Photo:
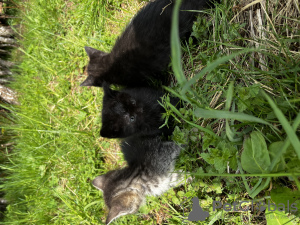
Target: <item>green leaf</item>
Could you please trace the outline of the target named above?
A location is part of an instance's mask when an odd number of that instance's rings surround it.
[[[190,136],[190,140],[193,142],[197,142],[198,138],[195,136]]]
[[[173,197],[172,198],[172,202],[177,205],[180,205],[180,203],[179,199],[175,196]]]
[[[202,153],[200,154],[203,159],[208,163],[210,164],[214,164],[214,158],[210,155],[212,154],[206,153]]]
[[[228,111],[229,111],[231,105],[233,94],[234,83],[232,81],[229,85],[226,97],[225,109]]]
[[[290,141],[287,137],[282,146],[281,149],[277,154],[272,161],[271,165],[269,170],[272,171],[273,169],[276,165],[275,165],[280,159],[285,152],[286,152],[285,160],[286,158],[290,158],[290,159],[286,166],[290,170],[288,171],[292,171],[291,168],[295,168],[296,169],[292,172],[298,172],[299,170],[299,165],[298,160],[299,162],[299,157],[293,155],[298,153],[292,150],[293,151],[289,150],[292,149],[288,146],[290,146]],[[292,126],[292,128],[295,132],[300,123],[300,114],[299,112]]]
[[[172,135],[172,140],[173,140],[178,143],[181,144],[188,144],[188,139],[185,137],[189,134],[184,130],[182,130],[177,126],[176,126]]]
[[[286,187],[278,187],[280,188],[272,189],[271,194],[271,198],[274,203],[278,206],[280,205],[278,204],[283,204],[285,207],[285,211],[286,213],[293,212],[292,204],[294,204],[293,208],[294,207],[297,207],[298,210],[294,211],[295,212],[299,210],[300,210],[300,205],[296,203],[299,199],[300,201],[300,191],[293,191],[290,189]]]
[[[178,191],[177,194],[178,196],[183,197],[185,196],[185,193],[182,191]]]
[[[219,157],[214,159],[216,160],[215,161],[214,166],[219,173],[223,173],[225,171],[227,164],[227,163],[223,158]]]
[[[265,216],[267,221],[267,225],[290,225],[299,224],[296,222],[299,222],[299,218],[294,218],[296,217],[292,215],[292,216],[285,213],[281,211],[275,210],[276,211],[271,211],[267,209],[266,208]]]
[[[205,135],[203,138],[203,143],[202,148],[203,150],[207,150],[208,149],[210,145],[215,146],[217,144],[218,140],[213,136],[209,135]]]
[[[205,161],[213,166],[219,173],[223,173],[226,169],[227,168],[227,164],[229,164],[233,167],[229,167],[232,169],[236,169],[236,165],[232,164],[230,164],[230,161],[236,161],[235,155],[236,155],[237,150],[229,144],[224,141],[220,141],[216,147],[217,148],[208,148],[208,153],[201,153],[200,155]]]
[[[255,131],[250,134],[250,138],[249,138],[245,140],[243,145],[244,149],[241,156],[241,160],[242,168],[249,173],[264,173],[268,172],[268,168],[271,162],[270,161],[269,152],[268,152],[266,143],[264,138],[259,131]]]
[[[221,194],[222,192],[222,186],[220,182],[214,181],[212,186],[213,186],[214,191],[218,194]]]
[[[283,146],[284,142],[282,141],[278,142],[276,142],[272,143],[269,147],[269,153],[271,161],[273,162],[278,154],[280,154],[282,146]],[[285,164],[281,157],[277,163],[274,167],[272,171],[272,172],[276,172],[283,171],[285,168]]]

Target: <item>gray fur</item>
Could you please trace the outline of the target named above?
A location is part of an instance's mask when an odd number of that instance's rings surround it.
[[[94,179],[93,184],[98,189],[103,191],[104,200],[109,209],[109,213],[106,222],[107,225],[113,220],[120,216],[137,212],[142,203],[144,202],[147,195],[159,196],[170,188],[179,184],[183,179],[182,174],[174,172],[175,161],[179,154],[181,147],[173,142],[164,142],[158,137],[151,137],[134,136],[124,140],[121,145],[124,156],[128,164],[127,167],[109,172]]]

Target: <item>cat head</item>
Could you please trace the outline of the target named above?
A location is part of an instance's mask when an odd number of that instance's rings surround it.
[[[85,46],[85,50],[86,52],[89,57],[90,60],[88,66],[87,65],[88,76],[85,81],[82,82],[80,86],[94,86],[101,87],[102,85],[103,80],[102,76],[107,70],[106,65],[107,67],[106,56],[109,54],[90,47]]]
[[[137,212],[141,205],[145,199],[145,196],[142,189],[140,185],[135,185],[134,182],[130,183],[120,181],[119,176],[121,170],[114,170],[116,171],[111,171],[106,174],[97,177],[92,181],[93,186],[102,191],[103,191],[103,195],[106,204],[109,209],[109,212],[106,220],[106,224],[110,224],[113,220],[121,216]]]
[[[130,136],[136,133],[139,129],[142,120],[143,114],[143,108],[142,104],[129,94],[125,92],[122,92],[110,89],[108,84],[105,81],[103,84],[104,95],[103,99],[102,120],[102,127],[100,133],[101,137],[112,138],[122,138]]]

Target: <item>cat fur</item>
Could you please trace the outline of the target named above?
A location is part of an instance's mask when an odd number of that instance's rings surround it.
[[[155,196],[159,196],[170,188],[181,184],[184,182],[184,178],[182,174],[174,172],[175,161],[179,154],[181,149],[182,148],[173,142],[164,142],[158,137],[149,138],[149,136],[134,136],[122,142],[121,146],[124,157],[127,162],[128,166],[121,169],[111,171],[94,179],[92,183],[97,189],[102,190],[104,199],[109,211],[106,221],[106,224],[108,224],[120,216],[130,214],[137,212],[139,208],[145,201],[146,196],[150,195]]]
[[[81,86],[95,86],[102,87],[103,81],[114,84],[131,87],[153,86],[153,83],[167,84],[168,79],[163,72],[167,67],[170,61],[170,34],[172,13],[175,2],[174,0],[158,0],[151,1],[137,13],[117,40],[111,52],[107,53],[101,51],[90,47],[85,47],[86,52],[90,60],[87,67],[88,76]],[[179,35],[181,39],[191,32],[194,19],[198,12],[185,11],[188,10],[198,10],[208,7],[210,0],[183,0],[181,6],[179,14]]]
[[[165,94],[162,89],[156,89],[148,87],[138,88],[126,88],[120,91],[110,89],[109,84],[105,83],[103,85],[104,93],[102,115],[102,126],[100,132],[100,136],[108,138],[125,138],[137,134],[159,135],[163,134],[166,138],[173,133],[173,122],[171,118],[167,126],[165,126],[160,129],[164,122],[162,117],[166,110],[158,103],[161,101],[161,97]],[[178,107],[180,106],[179,98],[170,97],[170,103]]]

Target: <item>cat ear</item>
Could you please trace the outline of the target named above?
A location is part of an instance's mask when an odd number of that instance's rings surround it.
[[[131,191],[129,192],[125,192],[117,197],[118,198],[114,199],[112,203],[106,220],[106,225],[110,224],[113,220],[121,216],[134,213],[137,212],[144,199],[144,196],[135,192]]]
[[[127,212],[123,210],[121,205],[115,205],[117,206],[113,206],[110,210],[106,220],[106,224],[108,225],[109,224],[115,219],[123,215],[127,215],[129,213],[125,213]]]
[[[103,56],[107,54],[107,53],[101,51],[93,48],[91,47],[86,46],[84,47],[86,52],[89,57],[90,58],[94,56]]]
[[[95,79],[96,81],[95,77],[91,76],[89,76],[85,79],[87,80],[85,80],[79,85],[82,86],[97,86],[99,85],[95,85]]]
[[[105,179],[106,181],[106,176],[104,175],[99,175],[101,176],[97,176],[92,182],[93,186],[102,191],[103,191],[104,187]]]

